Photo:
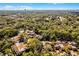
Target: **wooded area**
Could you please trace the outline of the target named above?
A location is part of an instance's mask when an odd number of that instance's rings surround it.
[[[12,56],[79,56],[79,13],[73,12],[64,12],[66,11],[62,12],[57,11],[59,12],[55,12],[57,13],[50,11],[52,12],[40,12],[42,11],[38,12],[31,12],[27,11],[26,13],[1,13],[0,16],[0,55],[3,56],[7,56],[5,55]]]

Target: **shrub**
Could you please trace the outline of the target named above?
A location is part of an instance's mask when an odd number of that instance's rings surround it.
[[[33,52],[31,51],[27,52],[23,52],[22,55],[23,56],[34,56]]]
[[[18,31],[15,29],[7,27],[8,28],[3,28],[1,32],[0,33],[0,37],[3,37],[1,36],[6,37],[10,37],[14,36],[18,34]]]
[[[42,48],[42,44],[38,39],[34,38],[29,38],[27,44],[29,47],[31,51],[35,52],[39,52]]]

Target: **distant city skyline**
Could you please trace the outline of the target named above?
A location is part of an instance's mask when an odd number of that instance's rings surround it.
[[[75,10],[79,9],[79,3],[0,3],[0,10],[25,10],[23,9],[30,10]]]

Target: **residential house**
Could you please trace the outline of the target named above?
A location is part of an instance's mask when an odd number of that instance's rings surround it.
[[[20,36],[18,35],[16,36],[11,38],[11,39],[13,42],[17,42],[20,38]]]
[[[35,34],[37,35],[35,37],[39,39],[42,39],[44,37],[40,35]]]
[[[19,37],[21,36],[19,35],[16,36],[12,38],[11,38],[13,43],[14,41],[16,43],[17,42],[21,43],[22,42],[26,42],[26,38]]]
[[[12,51],[13,50],[18,54],[26,50],[27,48],[25,44],[17,42],[18,43],[16,43],[10,47],[12,47]]]
[[[35,37],[35,32],[31,30],[26,30],[25,33],[30,37]]]

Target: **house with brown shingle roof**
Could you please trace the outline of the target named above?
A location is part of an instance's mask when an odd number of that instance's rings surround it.
[[[15,44],[11,46],[13,51],[15,51],[17,54],[22,52],[26,50],[27,48],[25,44],[17,42],[16,44],[15,42]]]

